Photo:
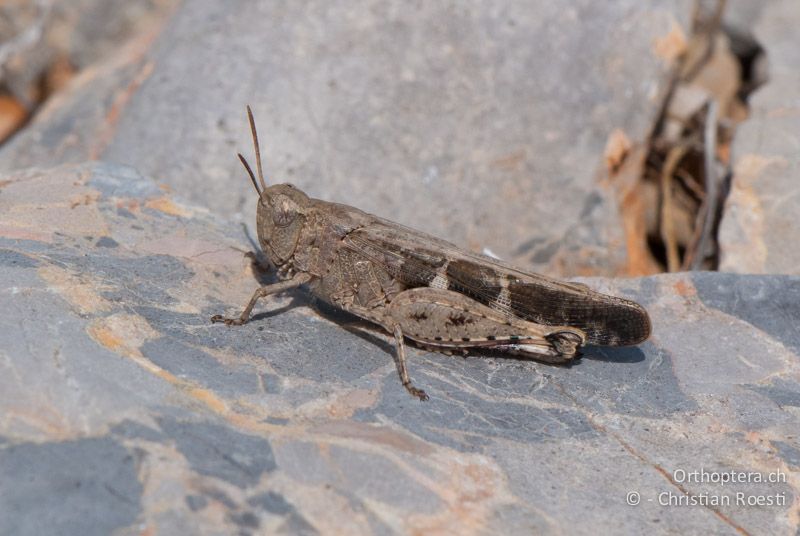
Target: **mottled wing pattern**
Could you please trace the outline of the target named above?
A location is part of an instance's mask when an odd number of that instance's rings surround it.
[[[346,245],[387,269],[391,275],[408,287],[428,286],[456,291],[505,314],[542,324],[577,327],[585,332],[590,343],[605,345],[626,345],[639,343],[648,337],[651,329],[649,317],[644,309],[635,302],[595,292],[581,285],[557,281],[537,274],[527,273],[490,258],[465,251],[450,243],[418,231],[376,218],[374,222],[347,235],[344,241]]]

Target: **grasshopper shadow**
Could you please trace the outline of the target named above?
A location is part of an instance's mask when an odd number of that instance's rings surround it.
[[[332,306],[315,298],[303,287],[284,293],[292,298],[288,304],[276,309],[264,310],[250,316],[250,321],[268,319],[303,305],[312,307],[319,315],[374,346],[379,348],[391,356],[395,355],[394,345],[378,337],[374,332],[382,331],[372,324],[350,313]],[[258,253],[250,252],[246,255],[252,260],[254,277],[260,286],[270,285],[279,281],[274,269],[270,269],[260,250],[256,249]]]
[[[258,321],[259,320],[268,319],[289,311],[301,305],[305,305],[307,302],[306,296],[302,292],[295,291],[285,293],[291,297],[291,301],[287,304],[276,309],[272,309],[262,310],[257,313],[252,314],[248,322]]]
[[[395,352],[394,345],[379,337],[376,333],[385,333],[381,328],[348,312],[334,307],[322,301],[315,299],[307,293],[303,293],[307,304],[311,305],[316,312],[326,319],[336,324],[346,331],[379,348],[389,355],[394,356]]]
[[[611,363],[639,363],[646,359],[645,353],[637,346],[625,347],[602,347],[589,345],[584,348],[582,359],[586,360],[599,361]]]

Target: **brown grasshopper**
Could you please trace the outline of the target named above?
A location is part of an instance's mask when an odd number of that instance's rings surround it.
[[[236,326],[247,322],[258,299],[306,284],[313,296],[378,325],[394,335],[396,347],[396,366],[403,384],[412,395],[427,401],[427,393],[413,386],[406,367],[404,336],[426,349],[446,352],[482,349],[529,357],[549,363],[566,363],[576,358],[583,344],[618,346],[638,344],[648,338],[652,327],[646,309],[634,302],[596,292],[583,284],[564,282],[516,269],[496,259],[465,251],[450,243],[348,206],[311,198],[289,183],[266,187],[263,175],[258,138],[252,113],[248,105],[247,111],[255,147],[258,181],[246,159],[238,154],[259,196],[257,207],[257,232],[261,248],[276,267],[280,282],[258,288],[239,317],[229,319],[216,314],[210,320]]]

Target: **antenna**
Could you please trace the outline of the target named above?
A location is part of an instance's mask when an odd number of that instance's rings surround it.
[[[263,191],[267,189],[264,180],[258,138],[255,123],[252,111],[249,105],[247,105],[247,111],[252,134],[255,150],[257,168],[258,172],[258,177]]]
[[[261,191],[259,191],[259,188],[252,170],[245,158],[241,153],[237,153],[240,160],[247,171],[253,184],[256,191],[259,195],[259,198],[261,195]]]

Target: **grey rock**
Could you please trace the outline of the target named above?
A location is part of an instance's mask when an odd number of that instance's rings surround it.
[[[127,439],[140,439],[153,442],[163,441],[166,436],[158,430],[134,421],[129,420],[125,420],[111,427],[111,433],[116,436]]]
[[[234,153],[252,151],[243,106],[251,103],[260,126],[267,172],[271,182],[293,182],[315,197],[351,204],[401,223],[415,225],[477,251],[486,248],[508,260],[554,274],[617,274],[630,269],[613,180],[609,182],[602,155],[612,132],[619,129],[635,146],[645,144],[668,84],[671,52],[659,42],[679,46],[688,31],[691,8],[689,0],[619,2],[601,6],[588,0],[573,0],[566,4],[511,2],[496,4],[369,2],[365,4],[315,2],[298,4],[198,0],[182,4],[155,44],[130,47],[93,71],[80,76],[69,91],[47,106],[28,128],[0,152],[0,166],[10,169],[101,159],[128,164],[171,186],[178,194],[225,217],[251,221],[254,195]]]
[[[174,440],[179,450],[186,458],[195,472],[224,480],[241,487],[252,486],[258,482],[263,473],[276,469],[269,442],[261,438],[236,432],[227,427],[215,424],[182,422],[167,418],[160,418],[159,424],[164,433]]]
[[[272,492],[267,492],[262,494],[254,496],[248,499],[248,504],[267,512],[283,517],[284,521],[276,532],[284,532],[288,534],[295,534],[304,536],[318,534],[318,531],[305,520],[292,504],[288,503],[282,495]]]
[[[351,317],[318,307],[302,292],[263,300],[253,321],[237,328],[209,324],[210,314],[237,312],[263,278],[242,255],[249,247],[240,227],[163,193],[154,182],[125,167],[97,163],[27,171],[0,177],[0,418],[0,509],[0,533],[39,534],[57,526],[69,533],[318,533],[379,534],[419,532],[570,533],[795,533],[798,529],[793,505],[800,493],[796,478],[800,396],[800,338],[793,323],[800,313],[798,276],[687,273],[628,280],[584,279],[591,287],[642,302],[653,317],[652,339],[635,348],[586,348],[582,359],[570,368],[496,356],[452,357],[409,348],[410,374],[432,397],[426,404],[408,396],[397,377],[388,336]],[[670,495],[784,497],[785,503],[768,506],[662,506],[659,501]],[[686,481],[681,472],[700,471],[749,471],[786,479],[771,483]],[[641,493],[636,508],[625,503],[629,492]],[[106,236],[116,247],[98,245]]]
[[[774,280],[749,276],[735,276],[728,274],[717,274],[710,278],[707,274],[696,274],[693,278],[700,299],[707,305],[725,313],[742,319],[764,331],[794,351],[800,352],[796,335],[796,320],[793,316],[797,303],[800,303],[800,286],[794,285],[785,286]]]
[[[4,248],[0,250],[0,266],[12,268],[29,268],[37,266],[39,264],[36,260],[14,250]]]
[[[754,386],[754,389],[771,399],[775,404],[781,407],[787,406],[800,407],[800,393],[794,385],[780,378],[773,382],[763,385]]]
[[[800,468],[800,450],[797,446],[781,441],[773,441],[772,444],[776,449],[781,457],[785,460],[788,465],[796,470]]]
[[[800,63],[800,52],[797,46],[796,29],[800,21],[800,11],[792,0],[776,0],[763,7],[753,30],[755,36],[765,51],[769,67],[769,80],[749,99],[750,117],[737,130],[732,149],[734,168],[731,190],[726,202],[719,232],[720,270],[741,273],[769,273],[800,274],[800,249],[791,245],[800,234],[800,224],[797,216],[800,212],[800,95],[800,74],[796,68]]]
[[[141,512],[141,496],[143,489],[137,477],[137,463],[134,454],[109,437],[100,437],[42,443],[16,443],[0,448],[0,520],[0,534],[46,534],[55,531],[62,534],[104,535],[134,523]]]
[[[208,505],[208,501],[205,497],[201,496],[193,495],[186,495],[186,502],[190,509],[190,510],[195,511],[201,510]]]
[[[248,500],[248,504],[258,507],[275,514],[285,514],[294,511],[294,507],[286,501],[286,500],[282,495],[272,492],[266,492],[252,497]]]
[[[193,380],[226,394],[234,394],[249,384],[249,391],[254,394],[259,392],[259,377],[250,366],[241,371],[237,371],[222,365],[209,354],[169,337],[164,337],[144,344],[141,349],[143,355],[162,368],[179,377]],[[238,386],[235,392],[226,392],[228,387],[233,384]],[[235,374],[238,378],[230,378]]]

